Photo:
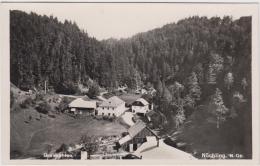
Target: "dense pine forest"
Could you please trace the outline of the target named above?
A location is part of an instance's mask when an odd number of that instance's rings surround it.
[[[81,29],[74,23],[70,21],[61,22],[55,17],[41,16],[34,13],[27,14],[21,11],[10,11],[10,51],[11,83],[22,89],[43,89],[46,81],[57,93],[73,94],[77,92],[77,88],[80,84],[88,87],[94,81],[98,86],[112,89],[125,84],[132,89],[143,86],[153,86],[157,91],[156,97],[148,98],[155,103],[156,110],[161,113],[162,120],[159,125],[168,133],[171,127],[184,131],[185,135],[180,135],[179,138],[189,143],[194,135],[202,138],[195,143],[191,149],[185,149],[196,155],[197,144],[203,144],[203,136],[199,135],[199,128],[193,126],[193,130],[182,124],[190,119],[197,122],[199,127],[199,122],[211,116],[216,118],[215,128],[225,127],[216,137],[206,141],[205,145],[215,143],[216,149],[212,148],[212,152],[229,151],[224,148],[218,147],[218,141],[212,141],[218,138],[223,139],[228,147],[233,152],[243,153],[245,158],[251,158],[251,137],[251,17],[244,17],[234,20],[230,16],[212,18],[193,16],[165,26],[142,33],[126,39],[111,39],[99,41],[88,35],[86,31]],[[203,114],[206,118],[199,119],[197,114]],[[228,136],[228,131],[232,131],[232,136]],[[201,151],[206,150],[200,147]]]

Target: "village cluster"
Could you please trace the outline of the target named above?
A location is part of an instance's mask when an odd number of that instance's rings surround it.
[[[140,154],[136,154],[131,154],[138,150],[143,145],[146,142],[152,143],[152,146],[159,146],[159,138],[155,132],[153,131],[142,121],[140,119],[136,121],[133,119],[134,115],[140,116],[148,119],[149,122],[150,116],[148,115],[152,115],[153,109],[153,105],[141,97],[131,103],[130,105],[121,99],[117,96],[113,96],[107,99],[99,96],[97,99],[91,99],[86,96],[85,97],[77,98],[68,104],[68,112],[75,115],[84,116],[104,117],[111,118],[115,118],[122,117],[124,120],[130,127],[126,133],[122,133],[122,135],[118,136],[102,137],[98,137],[97,141],[98,147],[94,154],[90,155],[86,154],[89,152],[84,148],[85,144],[80,144],[73,147],[68,147],[67,153],[73,153],[77,152],[78,155],[80,151],[80,159],[111,159],[109,158],[117,159],[121,159],[127,156],[127,154],[129,158],[141,158]],[[144,94],[144,92],[142,91],[139,93]],[[122,87],[120,90],[124,90]]]
[[[182,158],[193,159],[191,155],[171,147],[163,142],[163,139],[159,137],[157,132],[149,127],[148,125],[152,117],[157,112],[153,110],[153,104],[141,97],[137,99],[130,104],[121,99],[117,96],[113,96],[107,99],[101,96],[97,96],[97,99],[91,99],[86,96],[85,97],[77,98],[68,104],[68,113],[79,116],[110,117],[116,119],[121,117],[129,127],[128,130],[120,135],[104,136],[97,136],[94,141],[90,139],[67,147],[56,151],[54,157],[47,159],[79,159],[83,160],[104,159],[131,159],[154,158],[154,154],[160,154],[168,158],[177,157],[175,152],[182,155]],[[145,94],[144,90],[139,92],[135,94]],[[63,157],[70,153],[71,157]],[[137,119],[133,117],[142,117]],[[120,90],[125,90],[121,88]]]
[[[116,96],[113,96],[108,99],[105,98],[101,95],[96,97],[98,98],[96,99],[91,99],[86,96],[74,100],[68,105],[70,113],[84,115],[106,116],[107,117],[118,117],[125,113],[126,111],[143,116],[144,116],[149,112],[153,110],[153,106],[152,103],[147,103],[149,102],[142,98],[138,99],[132,103],[127,103],[123,100]],[[134,92],[137,94],[142,94],[140,95],[149,94],[154,95],[156,90],[153,88],[148,91],[144,89],[139,89]],[[126,93],[126,89],[127,87],[122,86],[117,89],[118,91],[122,93]]]

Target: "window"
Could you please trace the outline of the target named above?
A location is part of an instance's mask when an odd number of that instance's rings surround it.
[[[111,109],[114,110],[114,108]]]
[[[108,116],[110,116],[110,113],[108,113]]]
[[[104,116],[104,113],[102,113],[102,116]]]

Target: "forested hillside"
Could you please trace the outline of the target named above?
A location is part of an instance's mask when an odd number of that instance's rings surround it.
[[[241,142],[248,146],[251,142],[251,136],[244,139],[244,135],[251,135],[251,21],[251,17],[242,17],[236,20],[227,16],[223,18],[217,17],[208,18],[196,16],[184,19],[144,33],[137,34],[130,38],[117,40],[113,39],[100,41],[88,36],[87,32],[80,29],[76,24],[69,21],[61,22],[54,17],[41,16],[34,13],[29,14],[19,11],[11,11],[10,25],[11,83],[22,89],[42,89],[46,80],[52,86],[57,93],[74,93],[79,83],[89,87],[89,80],[95,80],[98,85],[108,88],[113,88],[125,84],[132,89],[145,85],[154,86],[157,91],[157,95],[151,99],[155,104],[156,110],[161,113],[164,122],[159,125],[169,133],[173,126],[177,130],[186,121],[200,119],[202,115],[211,114],[205,118],[217,128],[221,128],[225,124],[229,130],[235,131],[235,127],[239,127],[238,135],[234,135],[225,143],[237,148],[233,151],[245,154],[250,153],[250,149],[244,150],[245,146],[237,147]],[[182,139],[188,141],[187,135],[194,136],[189,129],[181,128],[187,134]],[[233,144],[231,140],[236,138],[242,141]],[[229,137],[227,133],[221,133],[217,136]]]
[[[234,83],[240,84],[243,77],[250,82],[250,75],[246,72],[250,71],[251,55],[251,17],[244,17],[234,21],[229,17],[220,18],[214,17],[209,19],[205,17],[193,17],[182,20],[177,23],[168,24],[161,28],[144,33],[138,34],[131,38],[119,40],[112,39],[104,41],[98,41],[94,38],[89,37],[87,33],[79,29],[77,25],[68,21],[61,23],[54,17],[40,16],[34,13],[29,14],[19,11],[11,11],[10,35],[11,53],[11,82],[20,87],[39,87],[45,80],[49,81],[50,85],[56,86],[61,84],[76,83],[80,82],[85,83],[90,78],[97,81],[101,85],[108,87],[117,85],[135,77],[139,77],[143,83],[151,82],[155,85],[159,82],[170,81],[177,79],[184,83],[186,77],[190,75],[193,70],[196,73],[200,84],[207,84],[219,78],[221,83],[225,74],[231,71],[236,80]],[[222,72],[214,78],[209,77],[216,74],[213,65],[220,62],[223,67]]]

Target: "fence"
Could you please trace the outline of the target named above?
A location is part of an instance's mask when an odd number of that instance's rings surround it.
[[[121,153],[117,153],[115,154],[105,154],[95,155],[91,155],[90,158],[91,160],[95,160],[110,159],[123,159],[121,158],[127,154]]]

